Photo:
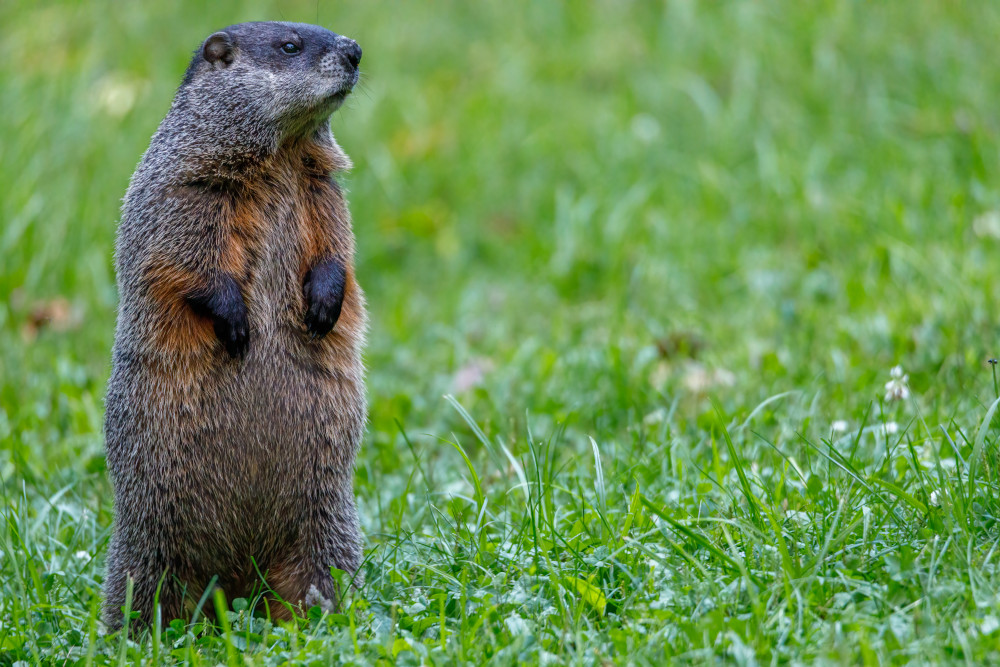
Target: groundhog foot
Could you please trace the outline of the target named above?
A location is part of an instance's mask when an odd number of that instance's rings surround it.
[[[318,606],[326,613],[333,613],[337,610],[335,601],[323,595],[316,586],[315,584],[311,584],[305,597],[304,601],[307,608]]]
[[[305,324],[308,331],[313,339],[322,338],[334,327],[340,316],[343,303],[346,272],[343,263],[336,258],[330,258],[319,263],[308,272],[305,278],[303,287],[307,305]]]
[[[212,318],[216,335],[231,357],[238,357],[245,353],[249,342],[249,327],[246,306],[238,285],[234,278],[227,274],[220,274],[204,288],[188,297],[188,302],[198,315]]]

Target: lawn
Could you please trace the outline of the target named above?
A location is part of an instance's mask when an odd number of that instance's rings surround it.
[[[15,0],[0,5],[0,514],[0,664],[388,664],[937,663],[1000,662],[1000,379],[987,360],[1000,354],[1000,4],[922,1],[482,3],[138,3]],[[364,49],[362,83],[331,124],[356,167],[346,178],[358,242],[358,275],[371,309],[367,354],[370,422],[358,463],[356,489],[366,540],[365,583],[338,612],[283,624],[247,614],[247,600],[231,600],[219,623],[174,621],[145,634],[107,635],[96,619],[112,514],[101,432],[116,303],[111,255],[120,198],[197,45],[216,28],[254,18],[316,22],[357,39]]]

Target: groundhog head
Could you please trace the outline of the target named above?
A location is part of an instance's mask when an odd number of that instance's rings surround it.
[[[287,135],[313,126],[325,120],[344,100],[358,80],[362,48],[353,40],[315,25],[277,22],[255,22],[233,25],[209,36],[195,54],[182,86],[190,94],[202,99],[211,98],[214,104],[199,107],[205,110],[224,102],[228,117],[239,116],[244,122],[251,119],[260,127],[278,127]]]

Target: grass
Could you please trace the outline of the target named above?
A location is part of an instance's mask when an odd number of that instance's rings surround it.
[[[1000,283],[1000,70],[994,65],[1000,8],[990,3],[880,2],[416,4],[214,3],[124,4],[99,1],[0,4],[0,184],[0,664],[397,664],[814,663],[984,663],[1000,661],[1000,467],[996,377],[985,360],[998,354]],[[320,22],[357,39],[365,49],[363,86],[333,121],[334,132],[357,166],[347,180],[359,246],[358,271],[373,313],[368,355],[371,420],[356,474],[366,545],[365,584],[339,613],[278,625],[246,614],[246,601],[205,600],[231,606],[219,625],[176,621],[128,638],[105,635],[96,620],[112,508],[100,433],[116,299],[110,255],[119,197],[172,96],[191,50],[211,31],[234,21],[268,18]],[[906,400],[886,400],[884,386],[897,363],[909,374]]]

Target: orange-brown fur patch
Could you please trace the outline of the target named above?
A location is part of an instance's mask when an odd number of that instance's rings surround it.
[[[350,264],[347,268],[347,276],[344,291],[344,299],[341,314],[337,325],[332,333],[337,333],[338,326],[342,332],[349,331],[353,335],[364,327],[363,306],[360,289],[355,278],[354,266]]]
[[[330,182],[330,172],[337,163],[335,155],[329,150],[313,144],[304,144],[290,155],[298,177],[295,188],[301,200],[298,220],[301,240],[303,272],[329,256],[337,256],[348,266],[352,260],[353,250],[347,216],[346,206],[336,186]]]
[[[259,238],[262,225],[261,219],[250,206],[241,206],[231,211],[226,221],[228,229],[223,240],[223,245],[221,249],[219,269],[235,278],[239,283],[243,283],[249,278],[250,252],[249,245]]]
[[[196,275],[164,260],[154,260],[147,265],[144,276],[151,298],[160,305],[159,315],[163,319],[155,324],[153,334],[156,338],[158,349],[174,353],[190,353],[209,348],[214,344],[215,336],[211,322],[207,319],[196,315],[185,300],[185,295],[190,294],[198,287],[198,279]]]
[[[354,243],[347,208],[338,186],[329,180],[331,171],[349,166],[345,156],[330,148],[306,142],[289,153],[292,168],[297,174],[296,190],[300,198],[297,223],[299,232],[301,253],[299,277],[304,280],[306,273],[320,262],[333,256],[344,264],[346,275],[343,307],[336,327],[319,344],[324,347],[342,347],[336,343],[346,336],[353,338],[363,327],[362,303],[354,272]]]

